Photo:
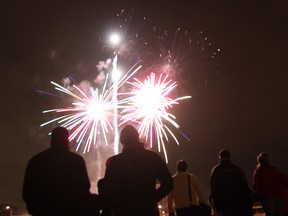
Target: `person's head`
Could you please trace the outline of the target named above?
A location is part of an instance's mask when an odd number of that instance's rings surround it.
[[[178,172],[186,172],[187,170],[188,165],[186,161],[182,160],[178,160],[180,161],[177,161],[177,168]]]
[[[265,152],[260,153],[257,157],[257,162],[262,165],[268,165],[270,162],[269,158],[269,154]]]
[[[136,128],[131,125],[126,125],[122,130],[120,134],[120,141],[123,146],[139,143],[139,134]]]
[[[229,160],[231,155],[229,150],[225,149],[224,149],[220,151],[219,154],[219,159],[222,160]]]
[[[63,149],[69,148],[69,133],[67,129],[63,127],[56,127],[52,132],[50,141],[51,145],[52,148]]]

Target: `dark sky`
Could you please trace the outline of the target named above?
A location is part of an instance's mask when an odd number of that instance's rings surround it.
[[[219,64],[217,71],[212,70],[205,86],[191,86],[192,99],[176,108],[177,118],[182,130],[191,140],[190,142],[183,141],[178,148],[175,144],[168,145],[169,165],[171,172],[175,171],[174,165],[176,160],[184,157],[190,164],[190,170],[198,176],[208,194],[209,171],[217,161],[217,153],[221,148],[231,149],[233,161],[244,169],[250,183],[258,152],[266,151],[271,154],[272,163],[287,174],[287,146],[288,142],[287,127],[288,118],[287,85],[288,77],[287,73],[288,31],[287,27],[288,12],[285,0],[263,1],[258,0],[252,1],[169,1],[95,1],[29,1],[7,3],[2,7],[1,24],[1,89],[2,95],[1,110],[2,116],[0,125],[1,129],[0,162],[1,177],[0,192],[0,202],[10,202],[22,208],[21,190],[25,166],[30,157],[48,146],[47,130],[39,130],[39,126],[43,121],[42,112],[52,100],[35,94],[35,89],[48,88],[50,80],[60,80],[70,73],[84,75],[100,60],[98,39],[103,33],[103,25],[122,9],[134,8],[138,16],[146,16],[165,28],[176,29],[177,27],[186,28],[196,32],[203,31],[221,51],[217,60]],[[57,55],[54,61],[51,61],[51,51],[55,51]]]

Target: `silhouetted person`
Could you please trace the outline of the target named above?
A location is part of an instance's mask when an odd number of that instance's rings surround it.
[[[257,158],[258,164],[254,172],[253,183],[253,189],[259,194],[260,200],[266,215],[269,216],[284,216],[285,208],[284,202],[285,196],[285,192],[283,187],[288,185],[287,178],[284,174],[274,167],[270,165],[270,162],[268,153],[260,153]]]
[[[53,216],[57,215],[66,216],[80,216],[89,214],[92,202],[95,197],[91,195],[89,191],[90,187],[90,183],[87,172],[85,162],[82,157],[75,153],[69,151],[69,133],[64,127],[57,127],[52,131],[51,140],[51,147],[31,158],[27,166],[23,186],[23,198],[27,205],[28,212],[34,216]]]
[[[252,215],[252,195],[250,190],[248,184],[246,177],[242,169],[237,166],[230,161],[230,152],[227,150],[222,150],[219,154],[219,162],[212,170],[210,180],[211,195],[210,199],[216,211],[224,216],[245,216]]]
[[[120,141],[123,145],[123,152],[110,158],[108,166],[107,166],[104,178],[99,186],[99,195],[103,197],[112,211],[111,215],[118,216],[155,216],[159,215],[157,203],[171,191],[173,187],[173,179],[164,161],[154,152],[145,149],[143,144],[139,142],[139,135],[136,129],[132,125],[127,125],[122,129],[120,136]],[[157,188],[156,187],[157,179],[161,185]]]
[[[189,173],[187,169],[188,165],[186,161],[180,159],[177,163],[177,173],[173,177],[174,183],[174,187],[168,198],[169,216],[174,216],[173,201],[176,210],[177,216],[191,216],[195,215],[196,216],[200,214],[199,209],[199,204],[206,204],[202,187],[199,182],[195,175]]]

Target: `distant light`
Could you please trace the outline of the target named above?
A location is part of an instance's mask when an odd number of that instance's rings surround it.
[[[120,41],[120,36],[117,34],[112,34],[110,38],[110,40],[111,44],[115,45],[119,43]]]
[[[6,206],[7,211],[9,208],[10,210],[10,206]]]

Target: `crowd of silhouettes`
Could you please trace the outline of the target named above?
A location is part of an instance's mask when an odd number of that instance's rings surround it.
[[[172,177],[167,166],[157,153],[146,149],[139,139],[139,134],[136,128],[127,124],[120,133],[120,141],[123,146],[122,152],[107,159],[105,176],[98,181],[98,194],[90,193],[90,184],[84,159],[79,155],[70,151],[69,146],[69,131],[63,127],[58,127],[53,130],[51,136],[51,147],[31,158],[28,163],[25,174],[22,194],[27,207],[28,213],[34,216],[144,216],[159,216],[158,202],[166,196],[168,201],[169,216],[219,216],[253,216],[253,202],[260,201],[267,216],[283,216],[288,213],[288,180],[286,175],[270,164],[268,153],[261,153],[257,158],[258,163],[254,171],[252,188],[250,188],[246,177],[242,169],[230,161],[231,154],[229,150],[224,149],[219,152],[219,163],[212,168],[210,179],[210,193],[209,198],[205,198],[202,187],[196,176],[188,171],[188,163],[182,159],[177,162],[177,172]]]

